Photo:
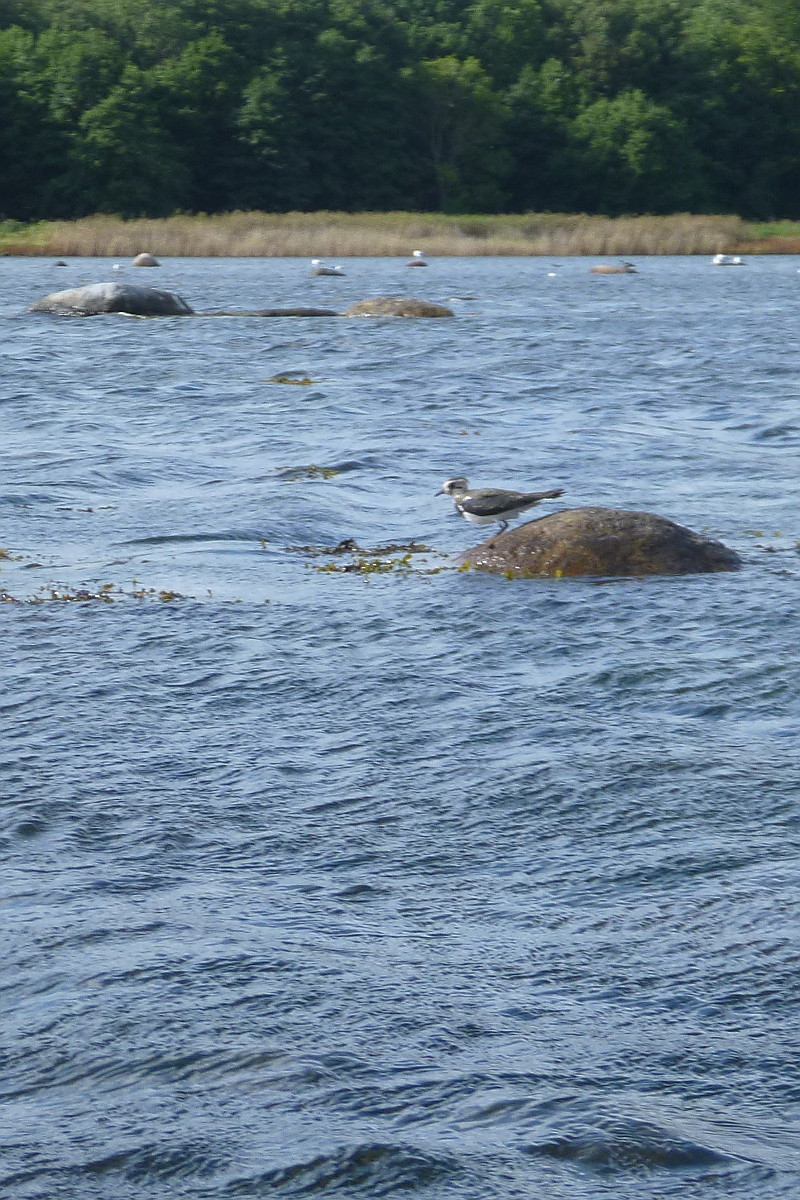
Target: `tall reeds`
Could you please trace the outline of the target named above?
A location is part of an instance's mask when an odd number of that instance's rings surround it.
[[[599,256],[711,254],[735,249],[748,238],[748,226],[737,216],[641,216],[612,218],[574,214],[545,214],[452,216],[443,214],[298,212],[283,213],[237,212],[219,215],[184,215],[126,220],[104,214],[73,221],[42,222],[28,227],[0,230],[0,252],[10,254],[130,257],[142,251],[172,257],[334,257],[409,256],[413,247],[433,256]]]

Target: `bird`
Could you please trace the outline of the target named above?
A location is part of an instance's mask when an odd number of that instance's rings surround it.
[[[424,260],[424,254],[422,250],[414,250],[412,253],[412,258],[406,265],[409,267],[424,267],[428,265]]]
[[[319,276],[343,276],[344,272],[341,265],[330,266],[326,264],[321,260],[312,258],[311,263],[313,269],[311,274]]]
[[[465,477],[455,477],[445,481],[437,494],[447,494],[452,498],[457,511],[467,521],[478,524],[501,523],[501,533],[507,529],[509,520],[516,518],[525,510],[537,504],[542,500],[562,496],[564,489],[560,488],[539,492],[523,492],[511,490],[487,488],[470,489],[468,481]]]

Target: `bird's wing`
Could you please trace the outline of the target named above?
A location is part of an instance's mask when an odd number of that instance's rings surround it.
[[[552,489],[547,491],[526,493],[503,490],[480,489],[457,497],[457,507],[475,516],[483,517],[500,516],[532,505],[543,499],[555,498],[563,494],[564,489]]]
[[[483,517],[498,516],[513,510],[516,504],[523,505],[526,501],[525,494],[519,492],[482,490],[468,493],[457,498],[457,506],[461,509],[474,515]]]

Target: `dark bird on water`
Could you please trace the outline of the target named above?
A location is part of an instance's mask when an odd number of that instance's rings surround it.
[[[467,478],[455,477],[445,481],[437,494],[446,494],[452,498],[456,509],[463,518],[475,524],[488,524],[501,523],[501,533],[508,527],[509,520],[514,519],[527,509],[546,499],[558,498],[565,490],[561,488],[538,492],[525,492],[501,489],[485,488],[470,489]]]

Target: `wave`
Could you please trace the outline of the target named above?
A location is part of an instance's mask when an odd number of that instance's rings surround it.
[[[385,1196],[401,1189],[415,1191],[459,1172],[458,1162],[449,1156],[433,1155],[412,1146],[381,1143],[365,1143],[318,1156],[309,1161],[297,1163],[229,1182],[224,1194],[235,1196],[263,1195],[267,1190],[290,1196],[322,1192],[341,1192],[351,1195]]]
[[[620,1172],[645,1168],[656,1169],[673,1169],[711,1166],[731,1161],[731,1156],[654,1124],[630,1118],[621,1118],[603,1125],[567,1132],[525,1147],[528,1153],[573,1161],[599,1171]]]

